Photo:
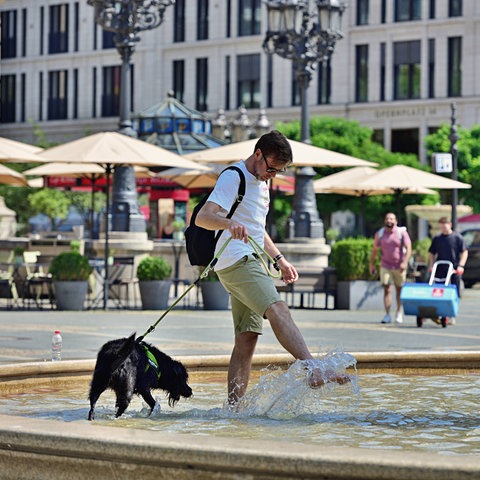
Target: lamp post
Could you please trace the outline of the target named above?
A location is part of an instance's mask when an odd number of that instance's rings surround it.
[[[333,53],[337,41],[343,37],[341,30],[341,19],[345,6],[336,0],[280,0],[266,0],[268,15],[268,24],[263,46],[266,53],[279,55],[280,57],[292,60],[299,89],[301,109],[301,142],[310,143],[309,121],[307,91],[313,71],[318,63],[327,61]],[[297,168],[292,213],[288,221],[287,237],[291,239],[296,238],[319,238],[324,236],[323,224],[318,213],[313,185],[315,171],[310,167]],[[316,7],[311,8],[314,2]]]
[[[458,155],[458,151],[457,142],[459,138],[457,131],[456,118],[456,103],[452,101],[451,106],[451,128],[449,137],[451,144],[452,168],[452,179],[457,180]],[[452,189],[452,213],[451,217],[452,225],[453,230],[456,230],[457,224],[457,215],[458,193],[458,189]]]
[[[170,5],[174,4],[176,0],[87,0],[87,4],[94,7],[95,20],[103,29],[114,33],[114,42],[122,60],[121,69],[119,103],[119,133],[134,137],[137,136],[130,119],[130,64],[135,48],[136,43],[140,41],[139,32],[156,28],[163,22],[165,10]],[[144,218],[140,211],[137,199],[135,177],[133,167],[127,165],[114,168],[112,212],[112,231],[146,232],[146,226]],[[104,297],[104,309],[107,309],[108,291],[109,225],[109,181],[112,167],[109,163],[106,167],[107,187],[107,208],[105,234],[105,274]]]

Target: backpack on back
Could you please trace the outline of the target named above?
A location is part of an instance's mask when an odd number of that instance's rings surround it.
[[[185,232],[186,249],[190,264],[193,266],[200,266],[205,267],[210,264],[213,258],[217,242],[223,230],[219,230],[215,235],[215,230],[211,230],[205,229],[196,225],[195,221],[198,213],[203,206],[208,200],[210,194],[204,196],[197,206],[193,210],[189,225]],[[245,195],[246,187],[245,177],[243,172],[239,167],[231,166],[221,172],[220,175],[227,170],[236,170],[240,177],[240,182],[237,197],[226,218],[231,218],[233,214]]]

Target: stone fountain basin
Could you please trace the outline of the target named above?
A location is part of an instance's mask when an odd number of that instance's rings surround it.
[[[480,478],[480,461],[474,456],[444,456],[386,450],[369,450],[353,448],[333,448],[234,438],[202,437],[184,434],[162,433],[152,431],[99,426],[92,422],[72,423],[6,415],[0,415],[0,478],[69,479],[116,479],[120,478],[191,479],[210,479],[235,480],[242,478],[263,480],[311,478],[336,479],[397,479],[448,480]],[[360,375],[364,372],[424,373],[429,371],[451,373],[480,370],[480,352],[374,352],[370,353],[352,353],[357,359],[357,368]],[[32,386],[89,381],[95,364],[94,360],[25,363],[0,366],[0,394],[27,391]],[[185,364],[192,375],[226,371],[228,356],[176,357]],[[254,368],[258,370],[268,365],[286,366],[294,360],[288,355],[257,355],[254,360]]]

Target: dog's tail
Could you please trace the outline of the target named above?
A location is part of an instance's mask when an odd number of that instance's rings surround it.
[[[124,344],[120,349],[117,354],[117,358],[115,360],[112,365],[112,372],[115,372],[125,361],[134,350],[135,348],[135,341],[136,331],[131,336],[125,339],[126,340]]]

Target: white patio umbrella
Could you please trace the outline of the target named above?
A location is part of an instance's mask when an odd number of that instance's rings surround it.
[[[214,187],[220,173],[226,168],[226,164],[203,164],[201,169],[170,168],[156,174],[159,177],[173,181],[186,188],[192,189],[195,188],[212,188]],[[293,177],[286,175],[277,174],[272,180],[271,187],[276,188],[289,187],[293,187]]]
[[[395,194],[399,204],[399,198],[401,194],[434,194],[437,192],[423,187],[412,185],[407,188],[398,188],[393,186],[373,185],[365,185],[363,184],[379,173],[379,170],[369,167],[355,167],[322,178],[314,181],[314,189],[315,193],[332,193],[360,197],[361,201],[361,223],[360,228],[362,233],[365,233],[365,219],[366,197],[369,196],[387,194]]]
[[[100,132],[95,134],[75,140],[44,150],[40,155],[45,161],[67,163],[97,164],[104,168],[107,181],[107,217],[105,233],[105,263],[104,300],[104,310],[107,306],[108,294],[108,267],[109,245],[109,232],[108,223],[110,176],[113,168],[120,165],[127,166],[162,167],[169,167],[178,166],[188,168],[198,167],[195,163],[174,153],[152,144],[115,132]]]
[[[293,162],[292,167],[310,166],[311,167],[339,167],[362,166],[376,166],[376,163],[368,161],[300,142],[289,140],[292,149],[293,157]],[[259,138],[203,150],[184,155],[185,158],[199,162],[222,163],[232,163],[249,157],[254,151],[255,146]]]
[[[93,225],[93,217],[95,197],[95,184],[98,179],[106,176],[106,170],[102,165],[94,164],[66,163],[53,162],[46,163],[23,172],[26,176],[48,177],[86,178],[90,183],[92,188],[91,193],[91,225]],[[133,166],[136,178],[146,178],[155,176],[147,167]],[[29,186],[36,185],[29,180]],[[43,179],[39,179],[42,180],[42,188],[43,186]]]
[[[15,163],[38,162],[44,161],[36,155],[44,149],[39,147],[20,142],[3,137],[0,137],[0,163]]]
[[[28,186],[27,180],[23,174],[9,168],[4,165],[0,164],[0,184],[4,184],[14,186]]]

